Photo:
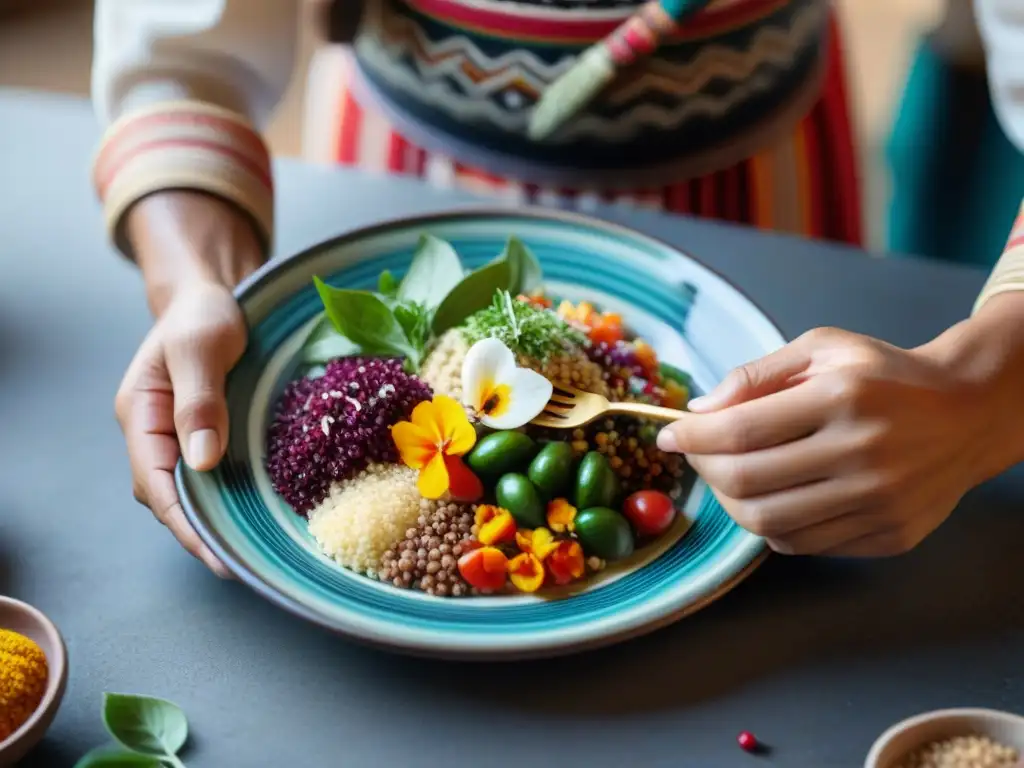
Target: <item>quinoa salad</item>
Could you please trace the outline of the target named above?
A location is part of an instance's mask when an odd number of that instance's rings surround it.
[[[578,585],[613,562],[624,561],[662,537],[673,526],[689,472],[682,457],[656,449],[657,425],[629,417],[600,418],[579,430],[542,428],[532,424],[560,387],[598,393],[615,402],[632,401],[684,409],[690,397],[690,379],[661,365],[654,350],[625,326],[622,317],[585,302],[573,303],[545,292],[539,262],[515,237],[491,263],[468,272],[450,244],[425,234],[402,281],[382,272],[375,290],[343,290],[314,279],[325,309],[304,345],[302,376],[290,382],[276,402],[265,445],[265,465],[275,491],[302,518],[321,551],[343,568],[398,588],[449,598],[496,594],[548,594],[558,587]]]

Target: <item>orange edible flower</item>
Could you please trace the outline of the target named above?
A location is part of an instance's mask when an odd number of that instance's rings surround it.
[[[584,554],[580,544],[575,541],[561,541],[547,559],[546,564],[549,571],[555,582],[560,585],[564,585],[583,577],[585,570]]]
[[[517,527],[515,521],[510,512],[502,508],[490,505],[482,505],[476,509],[475,522],[478,527],[477,539],[486,546],[513,540],[516,534]]]
[[[505,585],[507,576],[508,560],[500,550],[492,547],[481,547],[462,555],[457,562],[459,573],[466,582],[477,589],[488,591],[495,591],[500,589]]]
[[[515,587],[522,592],[531,593],[536,592],[543,584],[545,577],[544,567],[539,559],[534,554],[524,553],[512,559],[508,564],[509,577]]]
[[[550,502],[547,507],[547,522],[551,530],[558,533],[562,533],[567,531],[571,532],[575,530],[574,521],[578,510],[573,506],[564,498],[559,498]]]
[[[390,430],[403,462],[411,468],[419,470],[418,489],[425,499],[439,499],[448,491],[456,500],[468,502],[478,501],[483,495],[483,484],[459,458],[472,449],[476,441],[476,434],[462,406],[452,398],[437,394],[432,400],[419,403],[413,410],[410,421],[398,422]]]
[[[525,554],[533,554],[542,562],[558,545],[549,529],[543,527],[532,530],[521,530],[516,533],[515,539],[518,547]]]

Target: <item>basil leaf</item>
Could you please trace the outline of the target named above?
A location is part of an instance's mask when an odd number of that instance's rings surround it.
[[[86,754],[75,764],[74,768],[164,768],[161,762],[157,757],[121,750],[115,747],[108,746],[95,749]]]
[[[528,294],[540,288],[542,284],[543,274],[539,261],[529,248],[520,240],[514,236],[509,238],[503,256],[510,263],[512,271],[512,279],[508,291],[515,297],[521,294]]]
[[[380,275],[378,279],[378,293],[388,298],[396,298],[399,288],[399,284],[392,274],[389,270],[385,270]]]
[[[508,289],[512,277],[510,263],[505,259],[499,259],[469,274],[448,294],[435,312],[432,325],[434,333],[438,335],[460,324],[472,314],[491,305],[496,291]]]
[[[106,693],[104,701],[103,717],[107,729],[116,740],[127,749],[147,755],[159,757],[173,757],[185,744],[188,734],[187,720],[184,713],[177,705],[165,700],[152,697]]]
[[[411,344],[402,327],[389,307],[377,296],[364,291],[333,288],[314,276],[314,281],[323,302],[326,314],[338,332],[361,348],[364,353],[372,355],[408,357],[417,367],[420,360],[420,354]]]
[[[336,358],[354,356],[360,354],[361,350],[359,346],[338,332],[326,315],[313,329],[302,348],[300,356],[301,362],[306,365],[322,365]]]
[[[410,342],[416,349],[421,351],[425,349],[430,332],[430,314],[426,307],[420,304],[400,304],[393,308],[393,313],[405,332]]]
[[[398,290],[397,297],[401,302],[422,304],[431,309],[437,308],[462,279],[464,272],[461,262],[455,250],[450,244],[431,235],[422,235],[408,271]]]

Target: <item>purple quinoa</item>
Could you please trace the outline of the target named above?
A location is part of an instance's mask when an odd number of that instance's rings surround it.
[[[400,359],[356,358],[337,359],[328,364],[324,375],[316,378],[303,378],[290,383],[280,399],[266,440],[266,467],[275,490],[299,513],[307,513],[327,496],[331,483],[353,477],[371,463],[394,463],[400,459],[388,428],[409,418],[416,404],[432,398],[431,389],[419,379],[404,372]]]

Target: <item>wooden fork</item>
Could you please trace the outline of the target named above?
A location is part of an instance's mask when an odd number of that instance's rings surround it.
[[[686,411],[639,403],[613,403],[603,396],[560,385],[555,385],[551,399],[541,414],[532,420],[532,424],[543,427],[562,429],[571,429],[583,426],[605,415],[627,415],[659,421],[668,422],[675,421],[686,415]]]

